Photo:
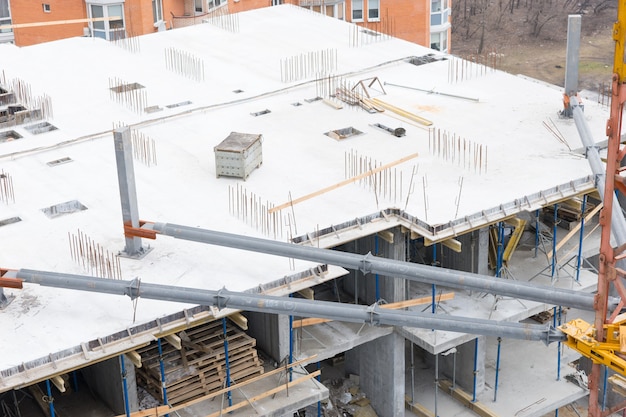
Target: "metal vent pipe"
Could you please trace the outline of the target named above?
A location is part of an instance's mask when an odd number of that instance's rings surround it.
[[[471,273],[376,257],[370,253],[362,255],[321,248],[310,247],[275,241],[167,223],[155,223],[147,226],[161,234],[181,239],[228,247],[280,256],[331,264],[361,271],[365,274],[378,274],[426,283],[442,285],[449,287],[485,292],[546,303],[552,305],[560,305],[592,311],[594,307],[594,294],[566,289],[538,285]],[[616,306],[618,301],[612,297],[609,302]]]
[[[386,325],[422,328],[536,341],[548,343],[565,340],[566,335],[550,326],[497,321],[444,315],[435,315],[410,311],[383,309],[377,305],[367,306],[312,300],[271,296],[228,291],[224,289],[219,291],[146,283],[137,279],[128,281],[32,270],[21,269],[15,272],[15,277],[30,283],[45,286],[119,295],[126,295],[133,299],[139,297],[158,300],[235,309],[274,314],[284,314],[305,317],[314,317],[375,325]]]

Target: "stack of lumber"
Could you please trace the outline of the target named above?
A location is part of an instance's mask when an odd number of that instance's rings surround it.
[[[572,198],[574,199],[567,200],[560,203],[557,209],[557,224],[564,229],[570,230],[583,218],[582,207],[582,200],[579,198]],[[543,208],[543,218],[545,223],[553,227],[554,219],[554,206],[548,206]],[[584,215],[586,215],[595,208],[595,203],[587,202]]]
[[[179,350],[162,338],[162,345],[166,391],[169,404],[174,405],[215,392],[226,386],[227,369],[222,321],[214,321],[198,327],[179,332],[178,336],[181,340],[181,349]],[[256,340],[228,322],[226,332],[228,344],[228,357],[231,385],[262,374],[263,369],[255,348]],[[159,355],[157,341],[138,351],[142,359],[142,367],[136,369],[137,382],[155,397],[163,402],[163,392],[161,388],[161,377]]]

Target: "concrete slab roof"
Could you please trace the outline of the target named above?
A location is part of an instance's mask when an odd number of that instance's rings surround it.
[[[584,156],[569,150],[581,147],[572,119],[560,119],[561,89],[436,52],[404,41],[361,31],[357,39],[350,24],[291,6],[279,6],[228,16],[200,25],[114,42],[91,38],[75,38],[22,48],[0,44],[0,84],[20,90],[50,107],[48,122],[58,129],[34,135],[22,125],[11,127],[22,139],[0,142],[0,169],[11,181],[14,198],[0,204],[0,221],[19,217],[21,221],[1,226],[0,267],[98,275],[85,255],[71,254],[77,240],[113,257],[124,245],[112,133],[114,126],[130,125],[141,150],[135,165],[140,218],[152,221],[169,222],[285,241],[296,236],[326,247],[402,224],[435,241],[593,189],[593,178]],[[112,346],[99,346],[98,339],[173,314],[189,321],[180,311],[193,306],[145,300],[133,301],[108,296],[29,286],[20,291],[6,290],[17,298],[1,313],[0,333],[13,342],[0,347],[0,369],[4,371],[0,391],[113,355],[154,339],[154,330]],[[241,291],[277,287],[276,294],[289,292],[279,285],[307,273],[315,264],[159,237],[143,260],[120,259],[121,278],[202,288]],[[218,176],[214,148],[233,132],[262,135],[263,163],[245,180]],[[336,101],[313,100],[338,87],[351,87],[378,78],[367,91],[372,97],[433,122],[429,127],[388,111],[373,113]],[[602,136],[609,110],[587,100],[584,110],[592,130]],[[411,157],[371,178],[326,190],[367,170]],[[49,218],[42,209],[68,202],[84,210]],[[363,133],[339,140],[324,133],[353,128]],[[273,214],[270,209],[312,193],[316,195]],[[398,138],[374,124],[405,129],[406,135]],[[72,352],[72,363],[63,368],[58,352]],[[325,280],[344,274],[344,269],[331,266]],[[434,61],[414,66],[413,57],[430,57]],[[130,91],[118,93],[110,89],[126,83]],[[212,311],[195,311],[201,321]],[[22,378],[8,383],[9,375]],[[305,286],[319,282],[315,276]]]

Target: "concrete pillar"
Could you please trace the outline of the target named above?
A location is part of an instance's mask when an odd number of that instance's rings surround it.
[[[565,92],[568,96],[576,95],[578,91],[578,72],[580,48],[581,26],[581,15],[568,15],[568,22],[566,55],[565,82],[564,80]]]
[[[405,374],[405,346],[403,337],[394,332],[391,334],[355,348],[345,353],[346,358],[345,365],[346,373],[359,375],[361,389],[371,401],[372,406],[378,415],[391,417],[404,416]]]
[[[454,366],[454,354],[440,355],[439,360],[439,367],[440,375],[450,380],[455,376],[457,385],[470,394],[473,394],[475,357],[475,341],[473,340],[456,347],[457,351],[456,356],[456,372],[453,372]],[[485,388],[485,369],[486,347],[486,338],[483,336],[478,336],[478,352],[476,356],[476,367],[477,371],[476,386],[477,394],[481,393]],[[434,355],[429,355],[428,361],[434,368]]]
[[[100,362],[82,369],[81,372],[90,389],[116,414],[125,414],[125,408],[121,365],[119,355],[108,360]],[[134,364],[123,354],[126,376],[127,389],[129,397],[129,407],[131,412],[138,411],[138,401],[136,380]]]
[[[256,339],[256,344],[257,348],[268,354],[275,361],[279,363],[289,356],[289,316],[251,312],[246,312],[245,315],[248,319],[248,326],[249,330],[247,332],[250,336]]]
[[[118,179],[122,213],[122,219],[124,224],[128,224],[135,228],[139,228],[139,219],[137,198],[130,129],[128,126],[114,130],[114,140]],[[143,256],[144,252],[142,245],[141,238],[135,237],[126,237],[123,254],[129,257],[136,257]]]

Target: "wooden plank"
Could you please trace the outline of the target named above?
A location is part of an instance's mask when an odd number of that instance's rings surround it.
[[[409,410],[415,414],[419,417],[435,417],[434,413],[432,412],[422,405],[418,403],[413,403],[411,402],[411,398],[407,396],[405,396],[405,408]]]
[[[513,232],[509,239],[509,241],[506,246],[503,253],[503,260],[506,264],[509,261],[521,238],[526,224],[525,220],[515,218],[519,221],[517,221]]]
[[[394,242],[394,233],[391,231],[385,230],[387,231],[381,231],[377,232],[377,235],[384,240],[390,244],[393,244]]]
[[[310,374],[304,376],[292,381],[269,390],[262,394],[255,396],[244,401],[238,403],[219,411],[208,415],[205,417],[217,417],[246,406],[285,390],[289,388],[311,379],[315,378],[321,374],[321,370],[317,370]]]
[[[175,334],[165,335],[164,338],[165,340],[178,350],[182,349],[182,346],[180,337],[176,336]]]
[[[432,296],[420,298],[379,305],[380,308],[385,309],[398,309],[427,304],[432,303]],[[332,321],[331,319],[315,318],[306,318],[308,319],[294,320],[293,324],[293,328],[299,328],[308,326]],[[436,302],[444,301],[454,299],[455,293],[453,292],[439,294],[435,298]]]
[[[238,312],[229,315],[228,318],[240,328],[243,330],[248,330],[248,321],[246,317],[242,314]]]
[[[384,101],[378,98],[371,99],[376,105],[408,119],[419,123],[426,126],[430,126],[434,123],[427,119],[410,112],[404,110],[398,107]]]
[[[461,253],[462,249],[462,243],[459,241],[455,239],[451,238],[438,242],[447,247],[458,253]],[[424,238],[424,246],[430,246],[434,244],[435,242],[425,237]]]
[[[142,366],[141,356],[138,352],[134,351],[130,351],[125,353],[126,357],[132,362],[136,369],[137,368],[141,368]]]
[[[343,105],[339,103],[337,103],[329,99],[323,99],[323,102],[329,106],[334,108],[334,109],[338,110],[343,108]]]
[[[453,388],[452,386],[452,382],[448,380],[440,380],[439,385],[442,389],[445,392],[462,403],[463,405],[482,417],[498,417],[500,416],[491,410],[484,404],[478,401],[474,402],[472,396],[459,388],[458,385]]]
[[[315,355],[296,361],[284,367],[280,367],[248,380],[235,384],[230,387],[224,388],[204,396],[182,404],[173,407],[169,407],[167,411],[172,413],[218,396],[230,391],[236,390],[245,386],[263,379],[280,373],[285,372],[289,369],[302,364],[311,362],[315,359],[317,355]],[[143,410],[147,414],[136,415],[131,413],[131,417],[157,417],[162,415],[162,411],[158,415],[156,410]],[[115,417],[126,417],[126,414],[122,414]]]
[[[306,299],[310,300],[314,300],[314,290],[311,288],[304,288],[298,291],[298,293],[304,297]]]
[[[578,223],[573,229],[569,231],[567,235],[562,238],[556,245],[556,251],[560,250],[566,242],[573,237],[580,229],[582,223]],[[585,215],[584,221],[587,222],[601,210],[603,206],[602,202],[594,208],[586,217]],[[552,249],[547,254],[548,259],[551,260],[552,256]]]
[[[88,18],[79,19],[61,20],[42,22],[23,23],[19,24],[14,24],[0,25],[0,30],[18,29],[23,28],[35,27],[55,25],[72,24],[92,22],[103,21],[117,20],[121,20],[122,18],[118,16],[112,17]]]
[[[354,177],[345,180],[330,186],[306,195],[272,208],[268,210],[269,213],[273,213],[299,203],[320,195],[357,181],[389,168],[400,164],[415,158],[419,155],[414,153],[389,163],[373,169]]]
[[[164,415],[170,410],[170,406],[163,405],[150,409],[142,410],[134,412],[129,415],[132,417],[139,417],[160,416]],[[120,416],[126,417],[126,413]]]

